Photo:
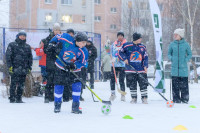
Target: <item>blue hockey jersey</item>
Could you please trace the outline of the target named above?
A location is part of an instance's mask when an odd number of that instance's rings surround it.
[[[125,38],[122,42],[118,41],[118,40],[114,42],[111,46],[111,52],[112,56],[111,54],[112,59],[114,59],[115,60],[114,65],[114,67],[125,67],[125,63],[118,58],[118,52],[122,47],[125,42],[126,44],[126,40]],[[112,67],[112,64],[111,65]]]
[[[77,45],[76,47],[75,40],[67,33],[62,33],[64,34],[59,34],[54,37],[50,42],[50,43],[53,42],[58,44],[56,45],[62,45],[62,49],[58,55],[60,59],[61,59],[67,64],[73,61],[76,66],[76,70],[73,71],[75,72],[80,71],[82,67],[87,67],[88,53],[87,49],[85,47],[81,48],[80,49]],[[63,70],[64,70],[64,66],[60,60],[58,58],[55,63],[57,67],[58,67]]]
[[[128,65],[134,66],[132,67],[136,68],[134,69],[140,73],[145,73],[144,68],[144,67],[148,68],[148,55],[146,51],[146,47],[142,44],[133,44],[133,42],[128,42],[126,43],[125,43],[119,51],[119,54],[118,55],[121,60],[125,61],[127,59],[129,63],[130,64],[125,66],[127,67],[126,68],[125,72],[132,72],[134,73],[135,71]]]

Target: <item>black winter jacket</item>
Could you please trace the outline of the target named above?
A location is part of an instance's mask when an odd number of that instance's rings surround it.
[[[30,71],[28,70],[32,70],[32,67],[33,59],[30,45],[26,43],[26,41],[27,40],[23,41],[18,38],[13,42],[9,43],[9,44],[6,51],[6,58],[7,66],[8,68],[13,67],[13,73],[16,75],[25,75]]]
[[[55,64],[56,56],[55,47],[53,47],[50,45],[49,44],[50,40],[55,36],[53,33],[50,33],[48,37],[45,39],[44,40],[43,44],[44,42],[44,52],[46,55],[46,71],[50,71],[55,70],[55,66],[56,68]]]
[[[88,69],[87,67],[88,71],[88,72],[93,71],[94,71],[94,62],[97,57],[97,51],[96,47],[92,44],[90,45],[86,45],[86,47],[88,51],[89,55],[88,62]]]

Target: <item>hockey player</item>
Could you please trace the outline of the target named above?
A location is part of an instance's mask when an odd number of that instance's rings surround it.
[[[131,103],[133,104],[137,103],[137,82],[139,83],[141,94],[142,99],[142,103],[147,104],[147,88],[148,84],[147,81],[142,78],[143,76],[146,80],[147,78],[148,59],[147,51],[146,53],[146,48],[142,43],[141,45],[142,38],[141,34],[137,33],[134,33],[133,36],[133,42],[128,42],[124,44],[119,52],[119,58],[125,62],[126,66],[126,70],[125,71],[126,73],[127,87],[131,88],[130,89],[131,96],[132,98]],[[138,75],[136,72],[136,71],[139,73]]]
[[[115,77],[113,67],[113,63],[114,65],[114,67],[116,74],[119,73],[119,79],[120,89],[123,91],[125,91],[125,85],[124,81],[125,77],[125,63],[123,61],[119,60],[118,55],[118,51],[120,50],[124,43],[126,43],[126,39],[124,39],[124,33],[122,32],[118,32],[117,35],[117,40],[112,44],[111,49],[111,60],[112,58],[111,63],[112,61],[111,68],[111,81],[110,79],[111,93],[110,100],[112,101],[116,98],[115,91]],[[125,96],[123,95],[121,95],[121,101],[125,101]]]
[[[72,113],[79,114],[83,112],[79,109],[79,102],[81,91],[81,87],[82,87],[81,83],[73,74],[69,74],[72,69],[81,79],[81,75],[80,71],[82,67],[86,67],[87,66],[88,52],[86,48],[85,48],[87,40],[87,35],[81,32],[78,32],[73,39],[68,33],[64,33],[61,35],[57,35],[50,41],[51,45],[56,46],[56,49],[61,49],[61,50],[55,63],[57,67],[56,68],[54,81],[55,85],[54,90],[54,102],[55,106],[54,111],[56,113],[60,112],[64,87],[66,85],[70,85],[71,81],[72,83],[72,96],[73,100],[72,105]],[[63,64],[64,61],[66,65]]]

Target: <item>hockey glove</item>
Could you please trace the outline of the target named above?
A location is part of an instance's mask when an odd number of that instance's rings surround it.
[[[10,75],[13,74],[13,67],[10,67],[9,69],[9,73]]]
[[[75,64],[73,62],[69,62],[71,63],[65,65],[64,68],[66,70],[70,71],[71,70],[75,70],[76,68]]]
[[[70,62],[69,65],[71,70],[75,70],[76,69],[76,65],[72,62]]]

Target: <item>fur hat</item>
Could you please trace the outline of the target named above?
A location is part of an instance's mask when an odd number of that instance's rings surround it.
[[[53,31],[58,30],[60,30],[60,24],[59,23],[55,23],[53,26]]]
[[[184,38],[185,30],[183,29],[179,29],[181,28],[177,29],[174,31],[174,34],[178,34],[181,38]]]

